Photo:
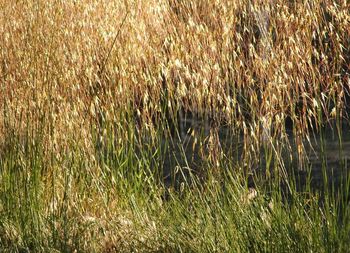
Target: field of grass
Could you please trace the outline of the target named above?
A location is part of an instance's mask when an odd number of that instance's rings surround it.
[[[343,139],[349,134],[350,48],[350,2],[345,0],[268,0],[264,1],[238,0],[111,0],[23,1],[0,0],[0,252],[348,252],[350,245],[350,180]],[[308,151],[313,143],[320,167],[320,182],[315,182]],[[338,146],[331,150],[325,141],[330,128]],[[329,153],[336,154],[337,166],[329,161]]]

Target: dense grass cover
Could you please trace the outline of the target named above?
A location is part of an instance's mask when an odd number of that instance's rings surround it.
[[[350,3],[346,1],[325,0],[293,1],[194,0],[188,1],[171,0],[103,1],[94,0],[46,1],[24,1],[0,0],[0,252],[348,252],[350,244],[349,180],[347,158],[343,150],[344,125],[348,124],[350,73]],[[312,145],[316,150],[320,163],[321,182],[314,183],[308,152]],[[338,142],[336,151],[327,149],[325,132],[330,126]],[[329,152],[336,153],[338,162],[335,168],[329,161]],[[341,176],[334,180],[334,171]]]

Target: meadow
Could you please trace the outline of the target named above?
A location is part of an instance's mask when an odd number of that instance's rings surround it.
[[[14,1],[0,0],[0,252],[348,252],[350,245],[350,179],[348,175],[350,74],[350,2],[345,0],[257,0],[123,0]]]

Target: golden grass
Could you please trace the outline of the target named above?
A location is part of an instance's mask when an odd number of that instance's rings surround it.
[[[350,83],[350,2],[333,0],[291,1],[196,0],[188,1],[169,0],[119,1],[78,0],[73,1],[24,1],[0,0],[0,147],[6,147],[10,137],[17,136],[20,140],[31,139],[38,129],[45,144],[43,150],[46,161],[59,160],[78,146],[85,153],[86,168],[92,176],[92,185],[97,187],[87,196],[80,196],[84,201],[94,197],[95,206],[103,205],[105,198],[99,177],[103,176],[103,171],[96,162],[95,145],[91,129],[98,129],[108,123],[115,127],[113,135],[121,147],[130,141],[124,116],[134,117],[142,123],[140,127],[153,135],[157,134],[157,125],[164,114],[164,103],[174,118],[180,109],[206,115],[219,124],[227,124],[235,133],[243,135],[244,150],[241,165],[246,167],[259,160],[263,140],[280,157],[280,146],[289,142],[286,136],[285,122],[288,117],[293,120],[293,129],[299,153],[303,154],[302,138],[309,136],[310,127],[318,128],[331,118],[346,118],[345,99]],[[66,185],[60,172],[71,168],[66,164],[58,168],[53,166],[45,179],[44,189],[51,190],[51,181],[56,177],[57,196],[47,195],[46,203],[51,203],[52,199],[63,200]],[[215,142],[213,150],[208,156],[216,161],[220,139],[212,132],[209,142]],[[98,216],[109,212],[93,207],[85,207]],[[79,212],[84,212],[85,203],[79,203]],[[78,191],[73,184],[70,189],[72,196]],[[107,133],[101,129],[99,138],[104,138]]]
[[[249,134],[253,136],[261,124],[275,125],[274,131],[279,132],[286,117],[291,117],[297,127],[304,133],[309,120],[317,117],[317,110],[321,107],[327,119],[332,108],[328,105],[331,100],[338,101],[340,109],[344,98],[344,86],[348,85],[347,71],[349,48],[349,4],[345,1],[322,1],[302,2],[272,1],[263,6],[259,2],[233,1],[159,1],[128,2],[72,1],[58,3],[47,1],[14,3],[10,1],[2,1],[1,30],[1,74],[2,80],[1,105],[8,107],[9,118],[19,121],[20,114],[37,117],[41,114],[51,119],[57,133],[66,133],[79,128],[83,133],[89,117],[96,117],[97,110],[107,111],[106,120],[118,120],[115,111],[131,105],[137,106],[145,118],[149,119],[160,110],[160,100],[166,87],[170,99],[169,104],[179,104],[187,109],[211,114],[215,117],[227,119],[233,126],[239,129],[247,126]],[[259,34],[260,20],[256,17],[268,13],[267,35]],[[127,12],[128,16],[114,45],[112,43]],[[110,57],[104,62],[110,50]],[[162,78],[166,80],[165,87]]]

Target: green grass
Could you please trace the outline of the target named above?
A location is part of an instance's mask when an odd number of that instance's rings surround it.
[[[346,252],[350,244],[349,233],[348,182],[336,190],[312,189],[308,183],[297,189],[297,178],[288,178],[290,188],[286,187],[286,180],[279,171],[275,171],[274,178],[266,174],[256,176],[254,189],[247,186],[247,176],[239,166],[239,162],[233,163],[232,159],[221,157],[220,169],[209,160],[201,165],[206,174],[200,176],[190,172],[185,167],[180,169],[175,183],[164,185],[162,178],[162,159],[166,158],[161,143],[163,136],[158,129],[158,135],[151,138],[147,134],[138,138],[130,121],[128,130],[123,127],[130,139],[122,144],[115,143],[111,136],[115,132],[107,130],[107,140],[96,149],[96,159],[87,159],[80,147],[72,145],[58,157],[50,157],[45,151],[40,132],[28,131],[28,136],[18,136],[10,130],[6,145],[2,150],[0,164],[1,170],[0,205],[0,248],[5,252],[183,252]],[[278,163],[272,163],[274,170],[278,170]]]

